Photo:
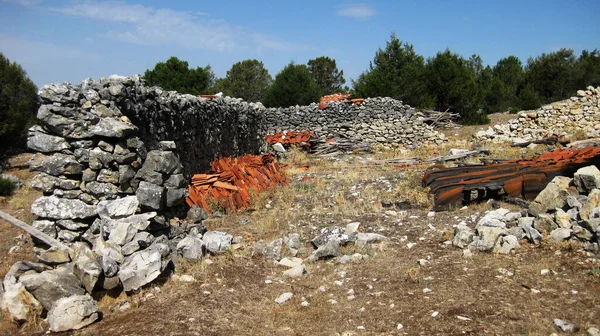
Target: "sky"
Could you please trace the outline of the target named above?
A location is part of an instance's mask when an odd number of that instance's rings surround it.
[[[211,65],[217,77],[224,77],[233,64],[249,58],[262,61],[273,77],[291,61],[301,65],[321,55],[336,59],[338,68],[343,71],[348,84],[368,68],[378,48],[384,48],[393,31],[401,41],[414,45],[415,52],[429,58],[446,48],[467,58],[474,53],[480,55],[485,65],[493,65],[501,58],[514,54],[525,63],[528,58],[566,48],[576,51],[600,49],[600,0],[561,1],[555,0],[469,0],[446,0],[344,1],[308,0],[298,1],[276,0],[217,1],[191,0],[186,1],[14,0],[0,0],[0,52],[22,66],[38,87],[55,82],[79,83],[89,77],[96,79],[114,74],[125,75],[140,74],[172,56],[189,62],[190,67]]]

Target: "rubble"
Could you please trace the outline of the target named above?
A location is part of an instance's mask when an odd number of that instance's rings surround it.
[[[478,220],[474,230],[464,224],[460,224],[455,227],[452,243],[456,247],[477,251],[507,254],[520,246],[519,241],[524,238],[534,244],[539,244],[543,241],[558,242],[568,241],[580,243],[587,250],[600,251],[598,238],[600,231],[600,200],[594,195],[600,195],[600,189],[592,189],[588,194],[584,193],[580,194],[575,186],[575,180],[567,177],[557,176],[538,195],[524,217],[520,212],[511,212],[506,209],[500,208],[488,212]],[[589,171],[591,166],[580,168],[578,176]]]
[[[590,86],[585,90],[579,90],[577,96],[561,101],[552,103],[535,110],[519,112],[515,119],[511,119],[508,123],[494,126],[476,133],[475,138],[481,141],[490,140],[497,142],[504,142],[511,141],[515,143],[522,143],[554,137],[559,139],[572,137],[576,129],[588,138],[600,136],[600,106],[598,97],[600,93],[600,87],[595,88]]]
[[[534,159],[526,160],[513,160],[497,163],[477,165],[466,165],[450,168],[441,167],[436,165],[427,170],[424,175],[422,182],[423,187],[430,187],[430,193],[434,195],[434,210],[440,210],[472,201],[497,197],[504,195],[511,197],[535,198],[555,176],[561,175],[572,176],[577,169],[593,164],[600,165],[600,148],[590,147],[580,150],[569,148],[546,153]],[[548,197],[551,203],[566,199],[566,193],[563,198]],[[556,206],[549,203],[547,206]],[[551,192],[549,188],[546,193]]]

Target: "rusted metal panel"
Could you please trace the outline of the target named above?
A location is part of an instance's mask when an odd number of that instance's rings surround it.
[[[595,165],[600,166],[600,147],[590,147],[579,150],[572,148],[545,153],[534,159],[528,160],[514,160],[497,163],[478,165],[471,165],[447,168],[436,165],[425,172],[422,182],[423,187],[430,187],[430,193],[434,195],[434,209],[439,210],[446,209],[451,206],[457,206],[473,200],[473,194],[476,194],[476,199],[488,198],[502,195],[532,199],[536,197],[555,176],[572,176],[577,169],[589,165]]]

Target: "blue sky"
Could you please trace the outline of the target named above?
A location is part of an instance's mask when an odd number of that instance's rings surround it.
[[[126,75],[140,73],[171,56],[186,60],[194,67],[210,64],[218,77],[223,77],[234,62],[255,58],[263,62],[273,77],[289,62],[304,63],[317,56],[328,56],[335,59],[349,82],[367,68],[377,49],[384,46],[393,30],[402,41],[413,44],[418,53],[428,57],[447,48],[466,57],[475,53],[481,56],[485,64],[493,65],[501,58],[511,55],[517,56],[525,63],[528,57],[555,51],[563,47],[573,49],[579,54],[582,49],[600,49],[600,0],[561,1],[461,0],[337,1],[262,1],[144,1],[138,0],[116,1],[0,0],[0,51],[11,60],[22,65],[36,85],[66,81],[78,83],[86,77],[98,78],[115,74]]]

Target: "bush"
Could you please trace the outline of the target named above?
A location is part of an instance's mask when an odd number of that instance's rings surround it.
[[[0,196],[7,196],[11,194],[16,189],[17,185],[17,184],[9,179],[2,177],[0,177]]]

